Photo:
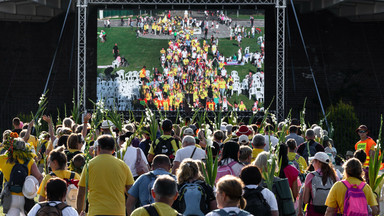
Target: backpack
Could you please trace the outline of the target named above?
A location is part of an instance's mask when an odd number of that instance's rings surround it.
[[[9,185],[8,183],[11,192],[18,193],[22,192],[22,190],[25,179],[28,175],[28,169],[27,165],[29,161],[24,161],[23,165],[19,163],[17,159],[15,160],[15,164],[13,167],[11,171],[9,182]]]
[[[209,212],[209,208],[207,204],[206,203],[207,199],[207,195],[204,189],[201,184],[204,183],[201,181],[196,181],[192,183],[187,183],[182,186],[179,190],[179,194],[178,199],[179,206],[178,211],[182,213],[182,214],[186,216],[190,215],[203,216],[207,213]]]
[[[218,167],[217,171],[216,180],[215,182],[217,183],[220,178],[226,175],[234,175],[234,173],[232,167],[234,165],[238,162],[236,161],[232,161],[232,162],[226,165],[222,165]]]
[[[312,204],[314,208],[315,212],[322,213],[320,214],[325,214],[327,207],[325,204],[325,202],[329,192],[333,185],[333,181],[329,177],[325,185],[323,185],[322,177],[317,171],[311,172],[314,176],[312,180]]]
[[[212,212],[214,212],[220,215],[221,216],[251,216],[252,214],[244,210],[240,210],[239,214],[234,211],[226,212],[225,210],[221,209],[217,209]]]
[[[301,183],[303,184],[305,182],[306,174],[301,172],[300,165],[298,161],[300,157],[300,155],[296,154],[294,159],[289,161],[290,164],[294,166],[298,171],[299,169],[299,176],[298,176],[300,180]]]
[[[272,192],[275,194],[280,216],[295,216],[296,212],[294,206],[292,194],[289,186],[288,179],[286,178],[282,179],[282,178],[275,177],[273,181],[273,183]],[[264,186],[262,187],[267,187],[267,183],[262,181],[264,183],[258,184]]]
[[[160,137],[158,139],[159,141],[156,145],[156,139],[153,144],[154,146],[154,155],[163,154],[167,155],[170,159],[172,162],[174,158],[173,152],[175,152],[175,150],[174,150],[171,142],[175,139],[174,138],[162,139],[164,138]],[[178,142],[176,139],[175,141],[178,147]]]
[[[311,145],[310,142],[311,141],[309,141],[304,144],[305,145],[304,149],[302,153],[302,156],[307,159],[310,157],[314,156],[317,152],[316,147],[315,147],[317,143],[315,142],[314,141]],[[309,155],[308,153],[309,150]]]
[[[36,216],[62,216],[62,213],[63,209],[64,209],[70,205],[64,204],[66,203],[61,203],[54,206],[48,205],[51,203],[49,202],[42,202],[44,203],[39,203],[39,204],[41,208],[37,211]]]
[[[360,216],[369,215],[367,200],[363,190],[366,184],[365,182],[361,182],[360,185],[351,185],[347,180],[343,180],[341,181],[347,188],[347,190],[345,194],[344,205],[344,210],[343,215],[348,216],[346,215]]]
[[[292,164],[297,170],[301,171],[299,162],[298,161],[300,157],[300,155],[296,154],[294,159],[293,160],[289,160],[290,164],[291,162]]]
[[[260,192],[265,188],[261,186],[259,186],[255,189],[250,189],[246,187],[245,186],[243,196],[246,201],[246,206],[244,210],[245,210],[256,216],[270,216],[271,214],[271,210],[270,206],[265,199],[262,193]]]
[[[71,171],[71,174],[69,179],[65,178],[63,179],[65,180],[67,184],[66,203],[71,206],[75,208],[78,206],[76,206],[77,200],[78,186],[79,180],[75,179],[75,172]],[[49,174],[52,176],[56,176],[56,174],[52,172]]]

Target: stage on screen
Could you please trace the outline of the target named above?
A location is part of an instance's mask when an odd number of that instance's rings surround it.
[[[149,11],[139,10],[108,10],[98,10],[97,47],[97,99],[103,101],[106,106],[121,111],[144,109],[146,107],[167,111],[200,108],[208,110],[225,111],[235,110],[240,111],[254,111],[263,109],[264,103],[264,22],[264,11],[257,10],[230,10],[206,11],[184,10],[153,10]]]

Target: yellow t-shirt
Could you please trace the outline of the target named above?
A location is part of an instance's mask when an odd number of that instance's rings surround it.
[[[88,178],[89,198],[89,216],[100,215],[125,215],[125,192],[126,186],[132,185],[134,182],[130,169],[123,161],[108,154],[101,154],[89,161],[89,174]],[[84,187],[86,183],[87,169],[84,168],[80,179],[79,186]]]
[[[0,158],[0,169],[3,173],[4,177],[4,180],[3,181],[5,182],[10,180],[10,176],[12,169],[15,164],[16,163],[7,163],[7,155],[1,155]],[[28,175],[31,175],[31,168],[34,162],[33,158],[32,160],[31,158],[27,165],[28,169]],[[11,192],[12,195],[16,195],[23,196],[23,194],[21,193],[15,193]],[[22,160],[18,160],[20,164],[23,164],[25,162]]]
[[[219,81],[219,88],[221,89],[225,89],[226,85],[226,81],[222,80],[224,81]]]
[[[343,213],[345,194],[347,190],[347,187],[340,181],[334,184],[331,189],[326,200],[326,201],[325,205],[332,208],[339,208],[338,213]],[[363,191],[366,197],[368,205],[373,206],[377,206],[378,204],[372,191],[371,187],[367,184],[363,187]],[[362,182],[358,179],[353,177],[350,177],[346,179],[350,184],[356,184],[358,185]]]
[[[264,150],[265,149],[260,149],[254,148],[252,151],[252,163],[255,161],[259,153],[263,152]]]
[[[53,177],[58,177],[62,179],[66,178],[69,179],[70,179],[71,173],[71,171],[67,170],[57,170],[53,172],[56,176],[52,176],[49,174],[45,176],[40,185],[38,192],[39,195],[43,197],[46,197],[46,185],[49,179],[50,179]],[[80,180],[80,175],[76,173],[74,179]]]
[[[241,111],[245,111],[246,109],[246,108],[245,104],[240,104],[239,107],[240,112]]]
[[[299,165],[300,170],[298,170],[302,173],[304,173],[304,172],[308,166],[305,159],[304,158],[300,156],[297,160],[297,161]],[[289,161],[291,161],[295,160],[295,158],[297,154],[293,152],[288,152],[288,157]]]
[[[178,212],[170,206],[167,204],[160,202],[155,202],[153,205],[156,209],[159,215],[160,216],[174,216],[178,214]],[[150,216],[146,210],[142,207],[138,208],[132,212],[131,216]]]

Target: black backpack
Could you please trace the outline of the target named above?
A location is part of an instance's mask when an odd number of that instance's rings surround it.
[[[61,203],[53,206],[49,205],[49,202],[42,202],[44,203],[39,203],[39,204],[41,208],[37,211],[36,216],[62,216],[62,213],[63,209],[64,209],[70,205],[64,204],[66,203]]]
[[[308,141],[304,143],[304,149],[302,153],[302,157],[303,157],[307,160],[310,158],[308,157],[312,157],[317,153],[316,146],[319,143],[313,142]]]
[[[246,206],[244,210],[245,210],[256,216],[270,216],[271,214],[271,210],[270,206],[265,199],[262,193],[261,192],[264,188],[261,186],[259,186],[255,189],[244,188],[244,192],[243,196],[246,201]]]
[[[11,171],[9,182],[8,184],[11,192],[18,193],[22,192],[22,190],[25,179],[28,175],[28,169],[27,165],[29,161],[24,161],[23,165],[19,163],[17,159],[15,160],[15,164],[13,167]]]
[[[171,137],[172,138],[164,139],[163,137],[159,137],[158,139],[159,141],[156,145],[156,139],[153,144],[154,146],[154,155],[163,154],[167,155],[171,160],[171,162],[174,158],[173,157],[173,152],[175,152],[175,150],[174,150],[171,142],[175,139]],[[175,141],[178,147],[178,142],[176,139]]]

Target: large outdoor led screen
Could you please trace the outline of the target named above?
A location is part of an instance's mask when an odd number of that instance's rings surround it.
[[[246,111],[262,109],[264,105],[264,68],[265,44],[264,11],[256,10],[228,10],[208,11],[186,10],[107,10],[98,10],[97,47],[97,100],[103,100],[107,107],[114,108],[121,111],[149,108],[168,111],[195,107],[209,110],[231,110]]]

